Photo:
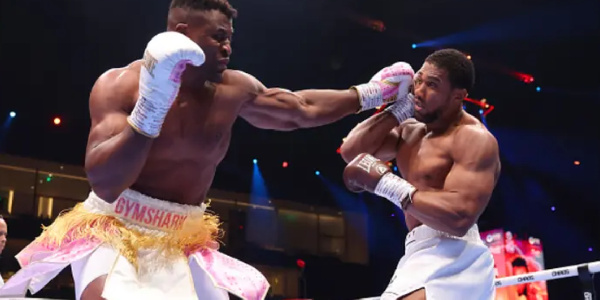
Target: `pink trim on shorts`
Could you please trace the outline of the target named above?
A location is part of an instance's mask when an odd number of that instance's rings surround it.
[[[90,239],[79,239],[58,247],[35,240],[23,249],[16,257],[22,268],[0,288],[0,296],[18,296],[15,291],[24,292],[27,288],[33,294],[40,290],[66,267],[72,263],[90,255],[100,246],[103,242]],[[110,204],[99,198],[92,192],[84,204],[85,209],[91,212],[106,215],[115,215],[126,224],[149,234],[160,232],[168,235],[168,230],[178,226],[190,214],[204,212],[206,205],[196,206],[183,205],[151,198],[140,193],[130,190],[125,190],[116,201]],[[263,300],[266,296],[270,286],[265,277],[255,268],[236,259],[214,250],[204,249],[186,253],[189,259],[194,259],[198,264],[209,276],[216,286],[240,297],[246,300]],[[150,209],[154,209],[154,215],[150,219]],[[153,221],[145,222],[146,218]]]

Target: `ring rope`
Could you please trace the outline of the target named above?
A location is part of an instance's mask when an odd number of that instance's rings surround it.
[[[578,268],[583,267],[587,267],[587,268],[591,274],[600,272],[600,261],[593,262],[551,269],[520,275],[511,276],[502,278],[497,278],[494,283],[495,288],[509,286],[523,283],[557,279],[562,278],[574,277],[579,275]]]
[[[600,272],[600,261],[581,264],[550,269],[519,275],[512,276],[501,278],[497,278],[494,282],[494,286],[497,288],[510,286],[518,284],[564,278],[579,276],[579,270],[587,268],[588,272],[592,274]],[[361,298],[356,300],[379,300],[379,297],[370,297],[368,298]]]

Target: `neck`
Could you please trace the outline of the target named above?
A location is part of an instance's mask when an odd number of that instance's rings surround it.
[[[464,110],[461,108],[455,111],[443,116],[438,120],[431,123],[426,124],[427,131],[432,133],[437,134],[445,133],[450,128],[459,123],[462,119],[464,115]]]
[[[204,86],[205,81],[207,81],[207,77],[202,71],[199,67],[195,67],[187,64],[186,68],[181,77],[181,89],[196,89]]]

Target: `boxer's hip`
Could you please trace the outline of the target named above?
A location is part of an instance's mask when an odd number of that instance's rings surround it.
[[[451,240],[462,241],[468,243],[478,244],[484,246],[486,246],[481,239],[477,225],[473,225],[464,236],[459,237],[448,234],[448,233],[436,230],[424,224],[420,224],[408,233],[405,238],[405,256],[409,256],[415,252],[421,250],[431,243],[437,243],[443,240]]]
[[[117,250],[133,264],[137,266],[137,253],[141,250],[160,251],[166,259],[180,257],[201,249],[219,237],[219,218],[205,212],[206,205],[198,206],[184,205],[152,198],[135,191],[127,189],[113,203],[109,203],[100,198],[92,191],[83,203],[79,203],[72,209],[61,213],[51,225],[45,228],[41,235],[35,241],[38,245],[42,245],[51,251],[62,247],[75,241],[92,241],[108,245]],[[27,263],[25,257],[20,255],[19,259],[23,264]]]
[[[493,284],[494,277],[493,260],[491,253],[480,238],[478,229],[475,224],[464,236],[458,237],[433,229],[426,225],[421,225],[407,234],[405,245],[405,254],[401,259],[391,281],[380,299],[396,299],[424,287],[428,300],[443,299],[492,299],[495,291]]]
[[[236,259],[209,248],[206,244],[217,239],[220,232],[218,218],[205,212],[206,206],[189,206],[151,198],[135,191],[125,190],[114,203],[105,202],[92,192],[83,203],[78,203],[73,209],[61,213],[51,225],[45,228],[39,237],[20,252],[16,257],[22,267],[0,291],[0,295],[24,295],[27,288],[33,293],[38,291],[68,265],[76,265],[81,278],[76,279],[83,288],[96,275],[107,274],[105,286],[106,299],[122,299],[123,294],[149,299],[196,299],[193,286],[213,286],[233,293],[244,299],[260,300],[264,298],[269,288],[268,282],[258,270]],[[103,253],[107,256],[100,261],[90,262]],[[178,298],[173,295],[185,295]]]
[[[105,201],[92,192],[86,200],[81,204],[86,211],[100,215],[110,216],[114,217],[123,223],[126,227],[144,232],[149,234],[160,235],[172,234],[184,230],[189,229],[191,223],[203,223],[208,219],[212,219],[218,221],[215,216],[205,214],[206,203],[199,206],[193,205],[186,205],[153,198],[133,190],[127,189],[121,193],[117,200],[111,203]]]

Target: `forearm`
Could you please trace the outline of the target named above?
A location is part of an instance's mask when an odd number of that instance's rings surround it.
[[[398,121],[389,111],[383,111],[372,116],[363,122],[360,123],[351,130],[341,147],[341,154],[343,159],[348,162],[355,158],[358,155],[362,153],[368,153],[375,156],[376,152],[382,147],[388,134],[390,133],[392,129],[398,126]]]
[[[332,123],[341,119],[346,116],[356,113],[360,108],[360,103],[358,95],[356,91],[352,89],[346,90],[304,90],[294,93],[304,99],[302,115],[297,120],[299,127],[316,127]]]
[[[130,126],[126,126],[122,132],[99,144],[89,151],[86,157],[85,167],[89,182],[96,194],[105,200],[110,202],[115,200],[121,192],[132,185],[138,177],[146,161],[153,139],[140,134],[133,130]]]
[[[425,191],[417,190],[412,197],[412,202],[406,207],[405,212],[406,212],[421,222],[437,230],[443,231],[456,236],[463,236],[474,223],[473,218],[468,214],[466,208],[461,206],[466,202],[458,193],[442,191]]]

